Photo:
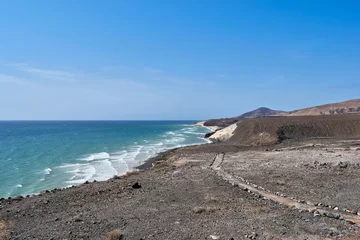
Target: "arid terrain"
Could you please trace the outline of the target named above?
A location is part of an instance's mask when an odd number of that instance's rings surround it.
[[[318,106],[301,109],[289,112],[290,115],[295,116],[326,115],[348,114],[360,113],[360,99],[355,99],[353,100],[352,100],[336,103],[327,104]]]
[[[240,115],[236,117],[223,118],[219,119],[211,119],[204,122],[204,126],[211,126],[226,127],[238,121],[243,120],[249,119],[266,117],[297,116],[312,116],[335,115],[343,115],[360,114],[360,99],[355,99],[346,101],[322,105],[301,109],[290,111],[275,110],[265,107],[261,107],[252,111],[247,112]]]
[[[233,135],[227,141],[175,149],[159,157],[150,169],[135,172],[103,182],[90,183],[62,190],[53,190],[28,198],[4,199],[0,200],[0,238],[6,239],[228,239],[360,239],[360,186],[360,115],[339,115],[338,116],[265,118],[244,120],[238,123]]]

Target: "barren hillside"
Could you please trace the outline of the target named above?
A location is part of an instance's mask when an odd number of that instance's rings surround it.
[[[253,118],[257,117],[272,116],[280,116],[287,115],[287,112],[279,110],[275,110],[268,108],[264,107],[260,107],[260,108],[254,110],[243,114],[237,117],[238,118]]]
[[[330,115],[343,114],[360,113],[360,99],[354,99],[356,100],[351,100],[343,102],[329,104],[312,107],[307,108],[293,111],[288,115],[292,116],[299,116],[320,115]]]
[[[230,141],[239,145],[267,145],[277,143],[287,139],[318,138],[351,138],[360,137],[360,115],[350,115],[314,116],[300,116],[278,117],[273,117],[257,118],[240,120],[237,124],[238,126],[233,137],[230,138]]]

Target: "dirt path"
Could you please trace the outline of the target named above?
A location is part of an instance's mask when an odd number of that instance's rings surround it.
[[[213,170],[226,181],[241,188],[243,190],[260,197],[271,200],[277,203],[290,207],[292,207],[301,211],[307,211],[315,214],[313,216],[320,216],[344,220],[350,223],[360,226],[360,216],[346,213],[335,210],[326,209],[321,207],[317,207],[305,201],[300,201],[293,198],[287,197],[284,195],[279,196],[270,192],[259,186],[250,183],[244,180],[243,178],[234,176],[228,173],[221,168],[221,165],[226,154],[222,153],[216,155],[213,162],[211,163],[210,168]]]

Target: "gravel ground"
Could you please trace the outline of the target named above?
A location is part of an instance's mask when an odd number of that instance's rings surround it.
[[[247,148],[229,144],[220,143],[182,148],[170,152],[158,160],[155,166],[148,170],[130,174],[103,182],[85,184],[68,189],[52,191],[36,196],[24,199],[2,200],[0,204],[0,238],[17,239],[121,239],[166,239],[351,239],[355,239],[359,232],[357,226],[338,219],[316,216],[312,213],[299,211],[255,196],[232,185],[225,181],[209,168],[217,153],[225,153],[223,168],[235,175],[239,175],[273,191],[284,191],[287,195],[337,205],[356,206],[355,200],[360,191],[356,185],[359,179],[358,169],[353,167],[357,162],[356,158],[360,152],[355,150],[338,150],[334,153],[325,151],[326,146],[315,148],[304,148],[296,150],[284,145],[273,147],[267,151],[263,148]],[[349,167],[338,169],[340,159],[338,151],[343,155],[343,162],[349,162]],[[324,162],[329,162],[329,169],[317,167]],[[331,171],[343,171],[343,174],[333,175]],[[272,151],[277,147],[286,148],[281,151]],[[349,143],[337,144],[337,149]],[[320,163],[314,165],[315,158]]]

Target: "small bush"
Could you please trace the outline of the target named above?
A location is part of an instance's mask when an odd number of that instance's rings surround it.
[[[216,211],[217,210],[219,209],[212,207],[196,207],[192,209],[192,212],[196,214],[207,213],[211,213]]]
[[[106,240],[119,240],[123,239],[123,234],[121,230],[117,229],[113,230],[107,233],[107,235]]]

